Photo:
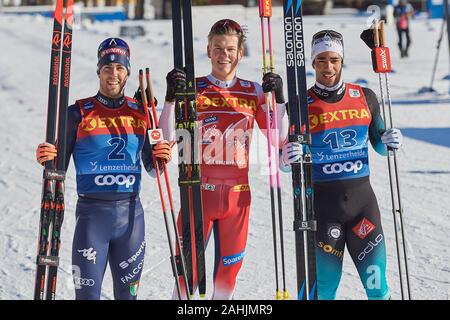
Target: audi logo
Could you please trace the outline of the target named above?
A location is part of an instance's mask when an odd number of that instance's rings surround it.
[[[125,185],[127,189],[128,188],[134,184],[136,180],[135,176],[134,175],[130,175],[126,176],[122,174],[116,176],[110,175],[100,175],[96,176],[94,181],[96,185],[101,186],[110,186],[115,184],[120,185]]]
[[[78,278],[80,277],[74,277],[74,283],[75,285],[84,286],[89,286],[91,287],[95,285],[95,281],[92,279]]]

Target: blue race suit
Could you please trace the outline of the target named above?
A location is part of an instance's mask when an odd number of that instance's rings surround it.
[[[77,190],[79,197],[76,208],[76,224],[72,250],[73,277],[76,290],[76,299],[100,299],[102,282],[108,261],[112,274],[115,299],[131,300],[136,298],[145,255],[144,222],[144,215],[139,196],[141,173],[141,160],[148,172],[154,168],[151,159],[151,147],[146,136],[147,130],[144,111],[133,99],[126,97],[111,99],[98,93],[95,97],[79,100],[68,109],[67,149],[66,156],[68,166],[70,155],[73,155],[77,177]]]

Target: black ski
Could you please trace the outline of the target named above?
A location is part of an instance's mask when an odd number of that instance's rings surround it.
[[[34,300],[55,299],[57,270],[59,263],[60,234],[64,211],[65,147],[66,113],[68,98],[68,92],[70,72],[70,57],[72,38],[72,28],[73,16],[72,12],[73,0],[68,0],[66,12],[66,25],[62,37],[63,17],[63,11],[67,1],[57,0],[55,12],[52,39],[48,105],[47,116],[46,141],[54,145],[58,144],[58,158],[54,161],[46,161],[43,176],[43,189],[42,194],[37,257],[36,261],[37,265],[34,296]],[[59,80],[61,64],[61,51],[63,51],[62,58],[64,71],[61,75],[62,88],[58,97]],[[58,128],[58,143],[56,139],[56,132]]]
[[[71,63],[72,41],[73,19],[73,0],[67,0],[64,27],[64,31],[62,39],[62,52],[59,103],[58,130],[57,146],[58,148],[58,154],[56,168],[59,172],[65,172],[66,161],[65,157],[66,149],[66,137],[67,111],[69,96],[70,72]],[[50,246],[50,256],[59,257],[60,239],[60,234],[64,216],[64,179],[58,179],[55,183],[55,207],[53,213],[53,223]],[[55,300],[56,285],[58,266],[50,266],[47,278],[47,300]]]
[[[196,92],[193,47],[192,15],[191,10],[192,4],[190,0],[185,1],[173,0],[172,5],[173,38],[174,54],[174,63],[176,68],[184,69],[186,73],[186,88],[177,88],[176,99],[176,125],[179,150],[179,178],[181,209],[183,252],[185,258],[189,292],[193,294],[194,288],[192,254],[192,242],[191,222],[194,222],[194,230],[195,258],[197,269],[197,276],[200,296],[204,296],[206,292],[205,259],[205,254],[203,228],[199,150],[197,133],[198,129],[196,107]],[[188,131],[190,140],[184,142],[184,135]],[[183,62],[183,43],[184,45],[184,65]]]
[[[317,300],[316,262],[315,249],[316,245],[315,234],[317,227],[313,205],[312,170],[311,137],[309,130],[305,59],[303,26],[301,6],[302,0],[283,0],[284,18],[285,55],[287,72],[288,104],[289,122],[290,128],[289,141],[299,141],[302,145],[305,152],[300,162],[292,164],[292,174],[294,209],[294,229],[295,233],[298,300]]]

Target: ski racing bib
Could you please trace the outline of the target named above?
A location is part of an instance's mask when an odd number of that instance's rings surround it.
[[[327,103],[317,97],[311,89],[308,91],[310,132],[312,136],[313,176],[313,182],[320,182],[349,179],[363,177],[369,175],[368,155],[368,130],[371,120],[371,114],[361,87],[350,84],[346,84],[346,91],[343,98],[338,103]]]
[[[111,192],[122,192],[126,193],[139,192],[141,175],[141,152],[145,138],[146,128],[145,116],[132,99],[126,98],[122,106],[116,109],[106,107],[93,97],[77,101],[81,112],[81,121],[78,127],[77,136],[73,154],[76,169],[77,189],[79,194]]]

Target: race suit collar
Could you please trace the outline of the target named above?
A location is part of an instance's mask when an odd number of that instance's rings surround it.
[[[223,81],[218,79],[211,74],[210,73],[207,77],[208,80],[215,85],[222,88],[228,88],[234,86],[237,80],[237,79],[236,75],[232,80],[227,81]]]

